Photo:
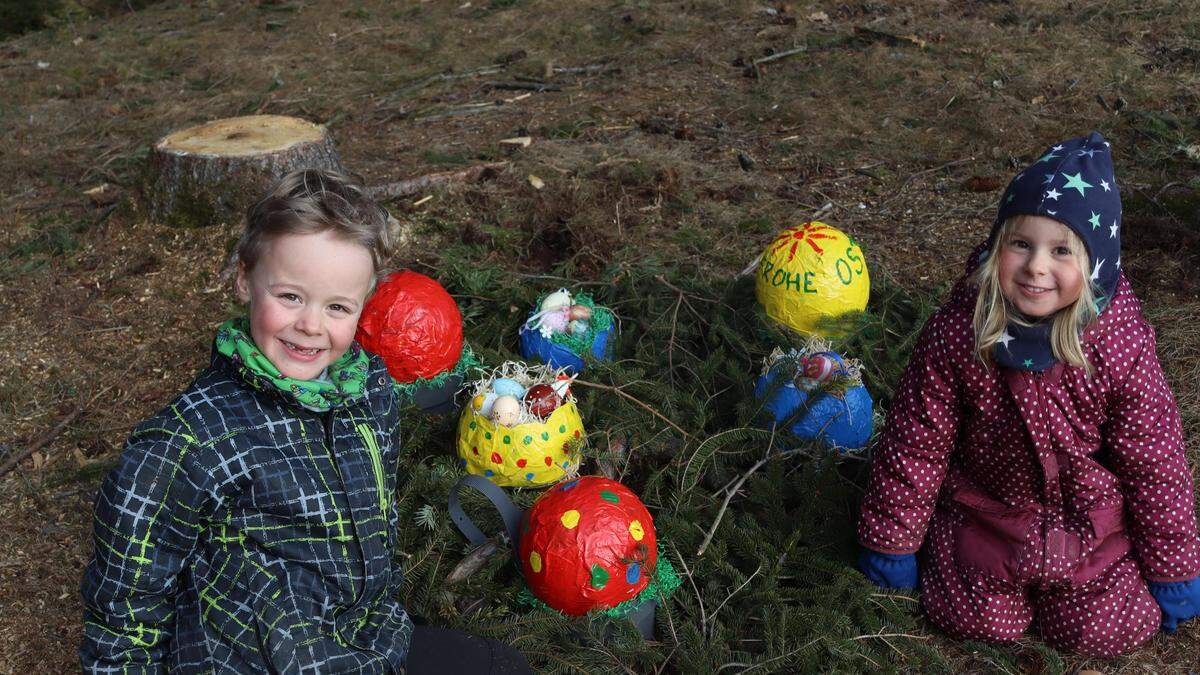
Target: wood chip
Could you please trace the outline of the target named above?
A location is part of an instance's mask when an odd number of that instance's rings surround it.
[[[500,140],[499,143],[503,145],[508,145],[516,147],[529,147],[533,140],[531,136],[520,136]]]
[[[531,174],[528,177],[528,181],[531,186],[538,190],[544,189],[545,185],[544,181],[535,175]]]

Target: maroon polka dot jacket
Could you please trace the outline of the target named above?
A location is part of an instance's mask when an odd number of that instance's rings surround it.
[[[876,455],[858,529],[861,545],[883,553],[910,553],[920,548],[934,509],[958,510],[980,526],[964,530],[964,537],[979,536],[980,542],[962,542],[955,549],[1002,557],[1005,551],[1029,551],[1030,545],[1006,546],[1002,543],[1034,542],[1038,560],[995,563],[1039,566],[1047,577],[1071,578],[1081,569],[1111,564],[1133,550],[1144,576],[1151,581],[1184,581],[1200,575],[1200,554],[1191,475],[1185,459],[1179,412],[1156,356],[1155,332],[1142,316],[1140,304],[1123,274],[1111,303],[1084,335],[1084,352],[1096,371],[1090,377],[1080,368],[1057,364],[1040,373],[984,365],[973,353],[972,315],[977,291],[967,271],[950,298],[927,322],[890,408],[886,429]]]

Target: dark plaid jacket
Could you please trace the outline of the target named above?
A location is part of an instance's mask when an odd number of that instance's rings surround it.
[[[119,461],[98,494],[95,510],[95,555],[84,574],[85,633],[80,655],[86,673],[187,672],[384,673],[402,670],[412,630],[411,620],[396,599],[402,574],[393,561],[397,514],[394,496],[399,445],[398,406],[386,368],[372,355],[364,394],[324,413],[303,408],[289,395],[215,351],[211,365],[164,410],[135,428]]]

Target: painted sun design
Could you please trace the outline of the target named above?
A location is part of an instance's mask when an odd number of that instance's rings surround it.
[[[770,250],[772,254],[790,245],[788,252],[787,261],[791,262],[794,258],[797,249],[800,243],[807,243],[818,255],[824,255],[824,250],[817,242],[817,240],[838,238],[833,234],[827,233],[834,231],[831,226],[810,221],[800,225],[789,228],[780,233],[770,246]]]

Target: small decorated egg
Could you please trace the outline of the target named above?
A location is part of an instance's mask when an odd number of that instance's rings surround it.
[[[520,420],[521,406],[520,401],[515,397],[507,395],[501,395],[496,398],[492,406],[492,418],[495,423],[504,426],[513,426]]]
[[[562,333],[568,331],[569,320],[568,313],[555,309],[543,315],[540,320],[540,325],[544,330],[548,330],[552,333]]]
[[[562,399],[549,384],[534,384],[528,391],[524,399],[530,412],[540,418],[548,417],[561,403]]]
[[[499,396],[508,396],[513,397],[519,400],[523,398],[525,394],[525,389],[522,385],[512,378],[502,377],[494,380],[492,384],[492,391]]]
[[[569,311],[571,320],[582,320],[586,321],[590,319],[592,314],[592,309],[585,305],[577,304],[571,306]]]
[[[542,302],[540,308],[543,311],[571,306],[572,299],[569,293],[564,289],[560,289],[546,297]]]
[[[807,391],[810,391],[837,374],[845,374],[845,367],[840,357],[832,352],[818,352],[804,358],[799,365],[798,371],[795,380],[795,385]]]
[[[583,335],[587,333],[590,328],[590,324],[584,320],[572,320],[569,325],[569,332],[573,335]]]
[[[488,392],[475,396],[472,400],[472,407],[475,412],[485,417],[490,417],[493,405],[498,396],[495,392]]]

